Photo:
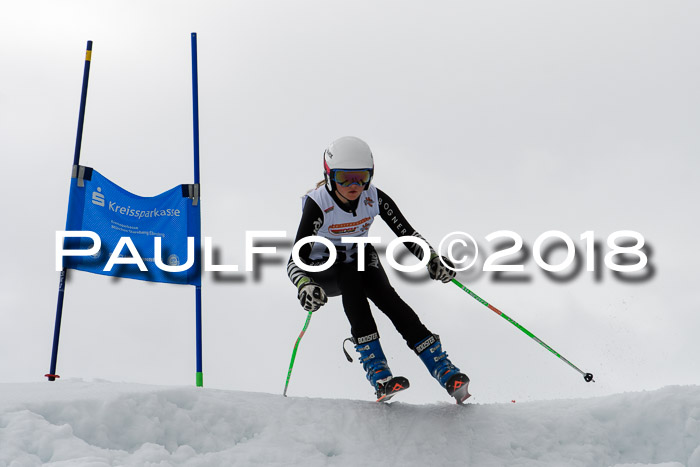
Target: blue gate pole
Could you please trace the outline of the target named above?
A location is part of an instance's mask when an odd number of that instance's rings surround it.
[[[199,157],[199,129],[198,106],[198,84],[197,61],[197,34],[192,32],[191,37],[192,61],[192,82],[193,104],[193,130],[194,152],[194,184],[200,185]],[[196,306],[196,387],[203,387],[202,352],[202,313],[201,306],[202,300],[201,289],[201,258],[196,262],[200,281],[200,285],[196,286],[195,300]],[[200,215],[200,224],[198,227],[198,236],[195,240],[195,255],[201,256],[200,246],[201,228],[201,213]]]
[[[74,166],[79,164],[86,104],[91,57],[93,43],[90,39],[87,44],[82,85],[80,106],[77,132],[73,163]],[[49,381],[54,381],[59,377],[56,373],[57,359],[64,298],[65,288],[66,268],[64,267],[60,274],[55,323],[50,369],[49,373],[45,375]]]

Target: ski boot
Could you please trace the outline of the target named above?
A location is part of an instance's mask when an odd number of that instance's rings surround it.
[[[447,353],[442,350],[441,343],[438,335],[432,335],[417,344],[414,350],[426,366],[431,375],[446,389],[450,396],[455,397],[457,404],[462,404],[470,395],[468,391],[469,378],[458,369],[447,357]]]
[[[378,339],[379,339],[378,333],[356,339],[351,339],[355,345],[355,349],[360,355],[360,362],[367,374],[367,378],[370,383],[375,389],[377,398],[377,402],[385,402],[392,398],[395,394],[409,387],[409,381],[404,377],[399,376],[395,378],[392,374]]]

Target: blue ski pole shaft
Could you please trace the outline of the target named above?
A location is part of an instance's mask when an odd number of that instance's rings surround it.
[[[201,302],[202,304],[201,286],[196,286],[195,302],[196,322],[196,387],[203,387],[203,379],[202,346],[202,325]]]
[[[194,155],[194,184],[200,184],[200,174],[199,159],[200,155],[199,140],[199,119],[198,112],[199,104],[198,91],[197,38],[197,34],[192,32],[191,37],[192,61],[192,84],[193,106],[193,133]]]
[[[82,85],[78,125],[74,155],[73,165],[77,165],[79,164],[84,122],[87,96],[89,75],[90,69],[92,49],[92,41],[88,40],[87,44]]]
[[[92,48],[92,41],[89,40],[87,43],[83,76],[77,133],[74,153],[73,166],[79,165],[85,113]],[[60,273],[55,322],[51,361],[49,373],[45,375],[49,381],[54,381],[59,377],[56,373],[58,349],[65,291],[66,268],[64,267]]]
[[[198,92],[197,39],[197,34],[193,32],[191,36],[192,81],[193,122],[194,176],[194,181],[195,185],[200,185],[200,169],[199,164],[200,152],[199,141]],[[203,369],[202,346],[202,290],[201,285],[196,286],[195,304],[196,338],[196,387],[203,387]],[[201,237],[201,220],[197,230],[198,234],[195,247],[196,255],[200,254],[199,238]],[[201,283],[201,262],[198,256],[197,265]]]
[[[66,270],[64,267],[60,273],[59,282],[59,286],[57,302],[55,322],[50,368],[49,373],[45,375],[49,381],[55,381],[55,379],[59,377],[56,373],[58,349],[64,299]]]

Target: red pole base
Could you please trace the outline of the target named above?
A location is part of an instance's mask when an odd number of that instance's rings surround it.
[[[58,375],[50,374],[46,374],[45,377],[47,377],[49,381],[55,381],[56,378],[60,378],[60,376]]]

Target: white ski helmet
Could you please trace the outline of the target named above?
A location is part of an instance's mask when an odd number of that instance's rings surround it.
[[[336,187],[335,176],[334,172],[337,170],[341,171],[356,170],[369,170],[369,178],[364,186],[365,190],[369,188],[373,175],[374,165],[372,153],[367,143],[357,137],[349,136],[344,136],[333,141],[324,152],[324,175],[326,184],[330,191],[335,191]]]

